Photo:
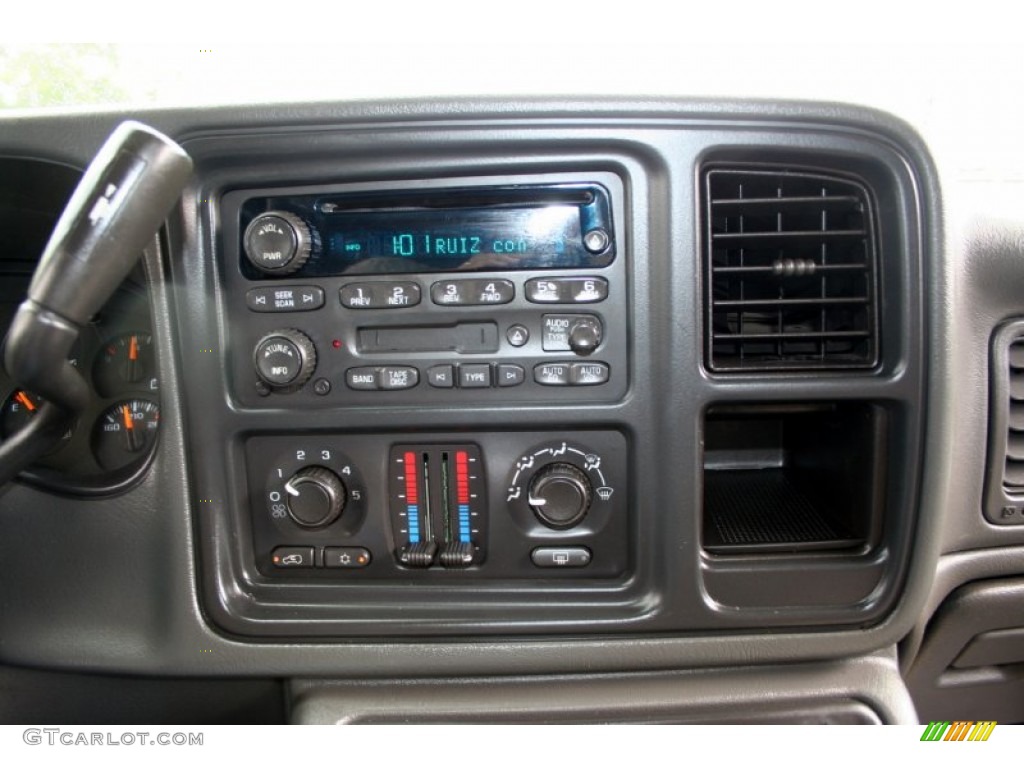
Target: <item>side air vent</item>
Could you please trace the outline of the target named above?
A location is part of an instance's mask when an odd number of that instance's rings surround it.
[[[1009,378],[1009,387],[1006,454],[1003,476],[1003,485],[1007,493],[1024,496],[1024,338],[1017,337],[1009,346],[1007,356],[1007,374]]]
[[[876,251],[871,197],[864,185],[847,177],[787,170],[715,168],[705,171],[706,206],[708,363],[713,371],[837,369],[872,368],[879,356]]]
[[[986,515],[991,522],[999,524],[1024,524],[1024,320],[1016,320],[1002,327],[994,336],[992,354],[992,379],[990,413],[989,467],[985,509]]]

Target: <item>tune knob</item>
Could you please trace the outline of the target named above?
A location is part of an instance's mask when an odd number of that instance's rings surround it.
[[[284,484],[288,514],[295,523],[305,528],[321,528],[335,521],[343,512],[347,499],[347,490],[342,480],[332,471],[323,467],[313,466],[301,469]]]
[[[601,324],[596,318],[587,317],[576,320],[570,328],[568,335],[568,343],[571,349],[575,354],[583,356],[591,354],[601,343],[603,332]]]
[[[575,526],[585,517],[590,507],[593,493],[590,481],[586,474],[576,466],[568,463],[554,463],[541,468],[532,479],[529,487],[528,504],[541,522],[548,527],[556,529],[565,529]]]
[[[310,379],[316,367],[317,359],[316,349],[312,341],[306,334],[294,329],[283,329],[266,335],[257,342],[254,352],[254,365],[259,379],[271,389],[282,392],[290,392],[298,389]]]
[[[271,211],[255,217],[246,229],[243,238],[245,254],[252,265],[265,274],[284,275],[293,273],[302,267],[308,259],[312,249],[313,235],[308,224],[295,214],[282,211]]]

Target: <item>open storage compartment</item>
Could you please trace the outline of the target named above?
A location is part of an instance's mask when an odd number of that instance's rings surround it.
[[[883,502],[886,422],[883,408],[867,403],[805,403],[797,404],[725,405],[711,407],[705,414],[703,475],[704,479],[703,549],[715,554],[733,554],[835,550],[862,550],[876,543]]]

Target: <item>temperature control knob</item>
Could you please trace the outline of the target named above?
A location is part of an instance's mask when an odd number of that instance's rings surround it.
[[[263,273],[277,275],[291,274],[301,268],[309,258],[312,247],[313,235],[308,224],[295,214],[281,211],[271,211],[255,217],[246,229],[243,239],[245,253],[251,264]]]
[[[545,466],[538,471],[531,481],[529,487],[528,504],[540,521],[549,528],[560,529],[572,528],[586,516],[592,502],[593,490],[589,479],[584,471],[570,463],[554,463]]]
[[[316,349],[311,339],[300,331],[293,329],[284,329],[267,334],[258,341],[254,353],[254,363],[257,374],[261,381],[275,391],[293,391],[298,389],[309,380],[315,370],[317,361]]]
[[[601,323],[595,318],[586,317],[576,320],[568,331],[568,343],[571,349],[575,354],[583,356],[589,355],[600,345],[603,333]]]
[[[284,487],[288,514],[295,523],[305,528],[321,528],[335,521],[343,512],[347,499],[347,490],[342,480],[333,471],[317,466],[302,468],[286,482]]]

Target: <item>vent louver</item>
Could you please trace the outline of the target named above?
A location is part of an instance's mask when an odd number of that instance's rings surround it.
[[[988,521],[998,525],[1024,525],[1024,319],[1016,319],[1002,326],[993,337],[991,361],[991,386],[989,444],[984,512]]]
[[[1003,478],[1003,488],[1009,494],[1017,496],[1024,495],[1024,338],[1019,338],[1010,343],[1007,356],[1009,383],[1009,395],[1007,419],[1007,437]]]
[[[876,256],[871,199],[865,186],[848,178],[787,170],[717,168],[706,171],[707,313],[709,367],[716,371],[830,369],[871,368],[878,362]]]

